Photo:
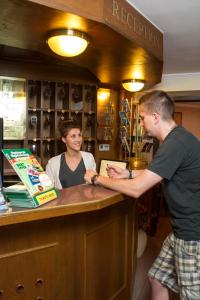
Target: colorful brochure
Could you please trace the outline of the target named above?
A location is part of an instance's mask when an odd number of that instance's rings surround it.
[[[37,207],[50,201],[57,198],[57,192],[55,189],[53,184],[46,173],[44,171],[42,167],[38,161],[29,149],[20,148],[22,149],[6,149],[2,150],[3,153],[8,160],[26,188],[28,193],[27,201],[30,200],[30,207]],[[19,207],[20,205],[20,198],[18,194]],[[16,198],[19,191],[15,192]]]

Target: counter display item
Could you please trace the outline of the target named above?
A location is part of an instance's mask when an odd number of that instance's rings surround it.
[[[19,187],[7,188],[5,191],[11,203],[11,205],[23,207],[37,207],[48,202],[53,199],[57,198],[57,193],[51,181],[35,157],[29,149],[25,149],[7,149],[1,150],[10,163],[24,184],[24,188],[19,190]]]

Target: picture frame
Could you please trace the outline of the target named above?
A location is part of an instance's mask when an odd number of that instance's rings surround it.
[[[99,175],[103,176],[108,177],[106,169],[108,164],[119,167],[125,169],[126,169],[127,165],[127,162],[119,160],[105,159],[101,159],[99,169]]]

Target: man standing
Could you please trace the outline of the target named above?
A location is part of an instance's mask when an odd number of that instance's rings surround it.
[[[182,127],[177,126],[173,119],[174,107],[174,103],[170,97],[163,91],[153,91],[141,96],[139,113],[140,113],[141,124],[150,136],[155,137],[159,140],[161,144],[154,158],[146,170],[125,170],[109,165],[108,168],[108,175],[111,178],[100,176],[91,170],[86,171],[85,179],[87,182],[104,186],[128,195],[137,198],[153,186],[162,181],[164,195],[168,206],[172,224],[173,232],[168,236],[164,242],[160,253],[154,263],[149,272],[150,281],[152,286],[152,300],[169,300],[168,288],[179,294],[182,300],[188,299],[193,300],[200,300],[200,143],[198,139]]]

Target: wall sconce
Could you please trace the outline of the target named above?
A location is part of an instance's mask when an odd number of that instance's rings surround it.
[[[123,88],[129,91],[130,92],[136,92],[141,90],[144,86],[145,81],[140,79],[126,79],[128,80],[123,80],[122,83]]]
[[[104,101],[109,99],[110,95],[110,90],[108,89],[99,88],[97,92],[97,99],[100,101]]]
[[[48,33],[47,38],[47,42],[51,50],[57,54],[61,56],[68,57],[73,57],[78,55],[82,53],[86,48],[89,42],[89,40],[86,34],[80,31],[72,29],[57,29]]]

